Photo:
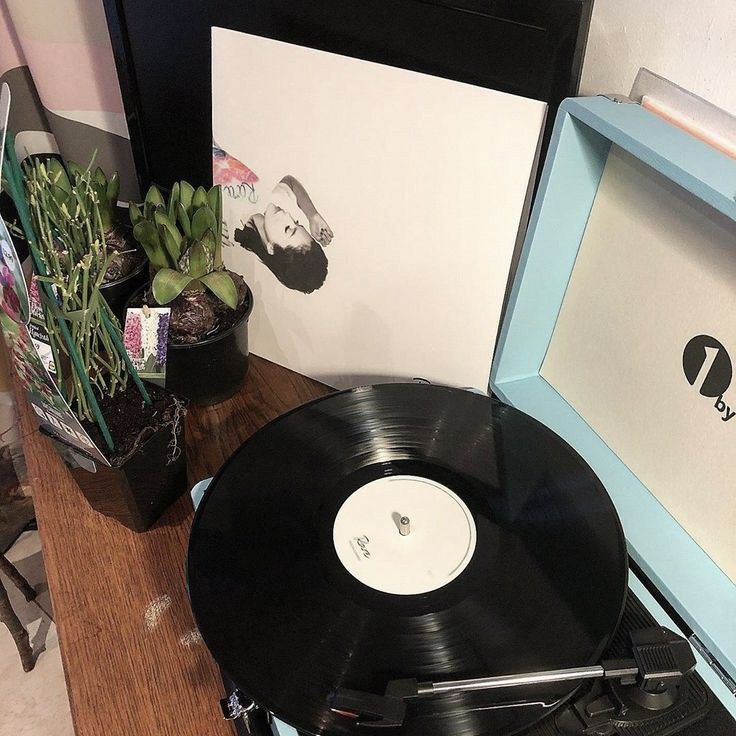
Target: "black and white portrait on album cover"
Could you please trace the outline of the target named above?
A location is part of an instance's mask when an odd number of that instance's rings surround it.
[[[318,212],[312,200],[300,181],[288,174],[275,187],[263,211],[255,213],[234,232],[234,239],[239,245],[255,254],[284,286],[308,294],[320,288],[327,277],[328,261],[324,250],[332,241],[333,233],[323,216]]]

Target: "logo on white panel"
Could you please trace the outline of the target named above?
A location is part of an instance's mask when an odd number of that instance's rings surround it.
[[[684,349],[682,360],[684,374],[690,385],[698,389],[699,393],[706,398],[715,398],[714,408],[721,416],[722,421],[727,422],[736,415],[736,408],[732,410],[723,397],[729,388],[733,377],[733,365],[729,354],[725,347],[714,337],[707,335],[698,335],[689,340]]]

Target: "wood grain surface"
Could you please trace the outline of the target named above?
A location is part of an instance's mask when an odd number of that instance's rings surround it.
[[[137,534],[91,509],[49,441],[38,433],[27,402],[19,392],[18,401],[27,462],[74,724],[77,736],[213,736],[234,734],[230,724],[222,720],[218,701],[224,694],[218,670],[195,629],[185,590],[185,556],[193,512],[190,496],[186,492],[147,533]],[[190,485],[215,473],[232,452],[254,431],[283,412],[330,391],[324,386],[252,355],[250,372],[238,395],[212,408],[192,408],[187,419],[187,454]]]

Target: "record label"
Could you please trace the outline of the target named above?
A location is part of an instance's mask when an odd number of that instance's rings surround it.
[[[360,487],[346,499],[336,516],[333,529],[333,540],[338,557],[345,568],[360,582],[382,592],[403,595],[416,595],[439,589],[453,580],[463,572],[472,558],[476,544],[476,525],[469,508],[452,490],[433,480],[413,475],[398,475],[376,479]]]

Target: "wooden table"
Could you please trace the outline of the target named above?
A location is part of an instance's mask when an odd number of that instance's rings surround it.
[[[233,735],[234,728],[222,719],[218,704],[224,692],[218,670],[195,629],[185,589],[185,555],[194,508],[186,492],[148,533],[136,534],[91,509],[48,440],[38,433],[26,400],[18,396],[24,445],[75,729],[77,736],[204,736]],[[190,485],[212,474],[249,435],[279,414],[330,391],[325,386],[254,356],[248,377],[239,394],[213,408],[192,408],[187,419],[187,453]]]

